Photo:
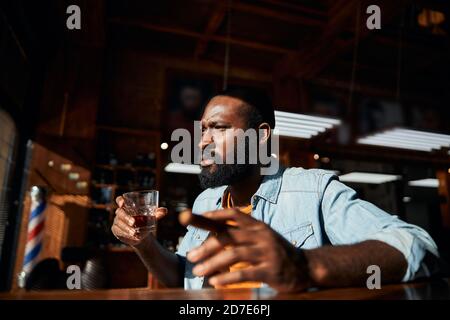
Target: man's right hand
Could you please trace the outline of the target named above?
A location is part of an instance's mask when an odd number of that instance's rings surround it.
[[[123,197],[120,196],[116,198],[116,202],[119,208],[115,212],[115,218],[111,229],[113,234],[122,242],[133,247],[137,247],[144,242],[149,240],[153,236],[149,233],[144,235],[139,235],[136,230],[134,226],[135,221],[133,217],[126,213],[127,212],[123,209],[124,201]],[[159,207],[155,213],[156,219],[157,221],[162,218],[167,214],[167,209],[163,207]]]

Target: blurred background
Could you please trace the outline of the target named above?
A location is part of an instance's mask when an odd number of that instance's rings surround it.
[[[450,39],[449,34],[450,2],[442,0],[367,1],[339,0],[167,0],[163,1],[87,0],[43,0],[39,1],[2,0],[0,8],[0,290],[65,288],[66,266],[76,263],[82,269],[82,289],[144,287],[161,288],[131,249],[120,244],[110,233],[116,197],[129,190],[160,189],[160,205],[169,208],[169,215],[158,224],[157,237],[164,246],[174,251],[186,230],[177,223],[177,213],[191,205],[201,191],[196,174],[198,168],[170,164],[171,134],[176,127],[192,130],[210,96],[226,87],[252,87],[269,92],[277,112],[277,124],[280,140],[279,158],[285,165],[333,170],[364,199],[405,220],[425,228],[435,239],[443,256],[448,258],[450,246]],[[378,5],[381,10],[381,29],[369,30],[366,23],[371,14],[366,11],[369,5]],[[68,5],[78,5],[81,13],[81,29],[68,30]],[[36,204],[41,204],[41,224],[31,225],[30,219],[36,211]],[[40,186],[42,198],[33,198],[30,192],[33,186]],[[24,277],[23,271],[27,263],[33,266]]]

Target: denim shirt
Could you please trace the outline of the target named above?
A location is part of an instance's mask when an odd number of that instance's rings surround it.
[[[403,281],[409,281],[421,276],[428,276],[427,268],[423,262],[426,253],[429,252],[437,257],[438,253],[436,244],[427,232],[421,228],[407,223],[366,201],[358,199],[355,191],[339,181],[337,176],[326,171],[317,169],[287,168],[280,168],[276,174],[264,177],[257,191],[251,198],[252,210],[252,217],[264,222],[299,249],[312,249],[325,245],[344,245],[353,244],[367,240],[378,240],[386,243],[397,249],[405,256],[408,265]],[[192,273],[193,265],[185,257],[189,251],[201,245],[210,232],[188,225],[188,231],[179,246],[177,253],[184,267],[184,289],[200,289],[208,284],[203,277],[197,277]],[[193,206],[193,213],[198,214],[222,208],[222,197],[227,185],[203,191],[197,198]]]

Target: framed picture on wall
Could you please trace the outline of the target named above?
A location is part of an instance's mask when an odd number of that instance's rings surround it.
[[[393,102],[383,101],[372,99],[366,99],[361,103],[359,110],[359,132],[362,134],[367,134],[385,129],[391,127],[400,126],[404,125],[404,118],[401,104]]]
[[[175,129],[182,128],[186,129],[193,133],[194,127],[194,121],[199,120],[204,107],[207,102],[216,90],[217,82],[214,78],[208,77],[201,78],[200,76],[181,73],[171,73],[168,78],[166,94],[166,120],[167,124],[166,127],[168,138]]]

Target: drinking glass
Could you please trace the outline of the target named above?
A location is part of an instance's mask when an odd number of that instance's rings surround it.
[[[156,218],[155,214],[158,207],[158,203],[159,193],[157,190],[144,190],[142,191],[138,191],[130,192],[123,194],[124,202],[124,208],[125,212],[133,217],[135,221],[134,226],[140,236],[146,235],[151,232],[154,236],[156,232]]]

